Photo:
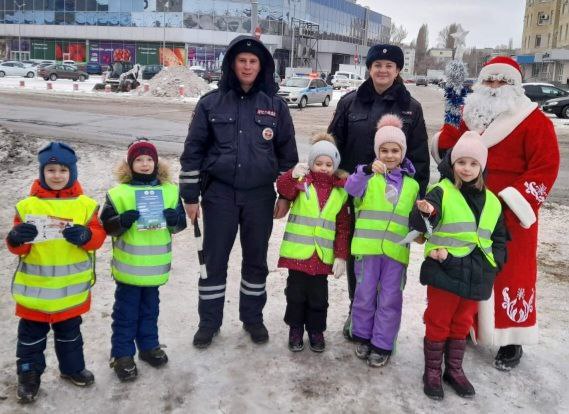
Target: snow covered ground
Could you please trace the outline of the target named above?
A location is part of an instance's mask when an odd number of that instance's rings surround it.
[[[174,237],[174,261],[170,282],[161,289],[160,341],[166,345],[170,363],[158,371],[140,362],[137,382],[121,384],[108,366],[114,285],[109,273],[110,240],[98,251],[97,282],[93,289],[93,307],[84,318],[83,332],[87,365],[97,377],[94,386],[87,389],[75,388],[59,378],[51,333],[46,351],[48,368],[43,376],[39,398],[33,407],[22,407],[17,404],[15,362],[17,319],[13,314],[14,307],[9,293],[11,277],[17,262],[2,243],[0,249],[0,267],[3,271],[0,290],[0,413],[131,413],[207,413],[295,413],[359,413],[378,412],[401,413],[505,413],[569,413],[569,362],[567,358],[569,310],[569,238],[565,229],[569,207],[547,204],[541,211],[538,300],[541,335],[540,345],[524,347],[525,354],[519,367],[510,373],[499,372],[490,365],[496,349],[468,347],[464,367],[478,393],[472,401],[457,397],[447,386],[444,402],[433,402],[423,395],[421,377],[423,370],[422,340],[424,332],[422,314],[425,308],[425,288],[417,282],[422,250],[414,245],[404,297],[403,319],[396,354],[384,369],[372,369],[354,356],[354,346],[343,339],[341,329],[348,306],[346,279],[329,279],[330,297],[326,352],[317,355],[308,349],[295,355],[287,350],[287,327],[282,320],[285,307],[284,289],[286,270],[275,268],[285,220],[275,221],[269,252],[268,302],[265,311],[265,321],[271,335],[269,343],[261,346],[253,345],[238,320],[238,293],[241,256],[238,242],[230,258],[224,324],[210,349],[200,351],[190,345],[197,325],[197,255],[191,231],[185,231]],[[24,196],[37,173],[36,151],[46,141],[0,130],[0,178],[4,208],[0,212],[0,238],[4,238],[9,230],[16,201]],[[79,178],[87,194],[102,202],[106,190],[112,186],[111,166],[125,155],[122,149],[73,143],[79,155]],[[177,171],[178,163],[174,156],[167,159]]]

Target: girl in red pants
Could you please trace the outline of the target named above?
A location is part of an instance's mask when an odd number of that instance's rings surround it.
[[[428,304],[424,316],[426,331],[424,342],[425,370],[423,378],[425,394],[434,399],[442,399],[444,395],[441,381],[443,354],[445,362],[445,370],[442,378],[462,397],[473,397],[476,391],[463,372],[462,365],[466,343],[465,339],[472,325],[478,302],[490,298],[495,277],[506,260],[506,246],[507,232],[503,222],[500,200],[485,187],[482,173],[486,165],[487,149],[481,142],[479,135],[474,132],[466,132],[439,166],[441,181],[430,190],[424,200],[419,200],[411,216],[411,226],[420,231],[426,232],[426,225],[423,218],[427,217],[433,229],[425,247],[425,260],[421,267],[420,282],[427,287]]]

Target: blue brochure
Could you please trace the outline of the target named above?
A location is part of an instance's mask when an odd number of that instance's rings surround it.
[[[164,207],[163,195],[161,189],[145,189],[135,191],[137,211],[138,209],[140,216],[137,221],[137,228],[140,230],[152,230],[164,228],[166,227],[166,221],[163,213]]]

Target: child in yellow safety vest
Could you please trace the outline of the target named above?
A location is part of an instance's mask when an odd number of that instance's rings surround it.
[[[441,376],[461,397],[472,398],[475,393],[474,388],[465,375],[462,365],[466,344],[466,337],[473,324],[479,301],[490,299],[496,274],[505,262],[507,233],[502,214],[501,203],[493,193],[485,188],[483,174],[489,152],[477,132],[466,132],[440,164],[441,181],[429,190],[424,200],[419,200],[411,216],[411,227],[422,232],[427,231],[426,218],[432,228],[432,234],[428,235],[425,247],[425,260],[421,266],[420,280],[423,285],[427,285],[427,307],[424,314],[426,329],[424,341],[425,369],[423,378],[425,395],[438,400],[444,397]],[[443,354],[445,363],[445,369],[442,375]]]
[[[332,137],[327,134],[316,134],[313,140],[307,163],[299,163],[292,169],[280,176],[277,181],[277,189],[281,197],[293,201],[280,252],[278,266],[290,269],[285,291],[287,304],[284,320],[290,327],[288,348],[293,352],[301,351],[304,347],[303,337],[305,328],[308,332],[311,351],[322,353],[325,349],[324,332],[326,328],[328,301],[327,274],[333,274],[337,279],[345,272],[346,262],[349,252],[349,212],[346,204],[347,195],[343,188],[347,174],[338,170],[340,156]]]
[[[164,366],[168,360],[166,353],[162,350],[158,339],[159,287],[168,281],[171,266],[172,234],[182,231],[186,226],[185,212],[178,192],[178,187],[171,182],[168,166],[159,160],[156,147],[148,140],[137,140],[129,146],[126,160],[119,165],[117,176],[120,184],[108,191],[101,217],[105,230],[113,237],[113,256],[111,266],[112,275],[116,282],[115,301],[112,314],[111,365],[120,381],[133,381],[137,376],[137,368],[133,358],[137,347],[139,358],[154,367]]]
[[[348,179],[345,187],[347,192],[354,197],[355,217],[355,226],[351,247],[352,254],[355,258],[354,268],[356,277],[356,286],[351,314],[351,337],[359,343],[356,348],[356,357],[366,360],[369,366],[380,367],[387,364],[394,349],[401,320],[403,297],[402,293],[406,280],[406,271],[409,259],[409,246],[404,240],[408,232],[408,219],[419,191],[419,184],[413,178],[416,169],[405,156],[407,147],[401,119],[395,115],[388,114],[380,118],[374,141],[375,160],[370,165],[360,165]]]
[[[28,403],[35,400],[40,386],[41,376],[46,367],[44,352],[50,327],[54,330],[54,341],[61,377],[79,386],[88,386],[94,382],[94,376],[85,366],[82,335],[80,329],[81,315],[89,310],[91,299],[90,290],[95,281],[94,264],[94,251],[101,247],[106,235],[98,219],[98,205],[94,200],[84,195],[81,186],[77,180],[77,158],[73,149],[64,143],[52,142],[38,152],[39,167],[39,178],[33,184],[29,196],[17,203],[13,229],[9,233],[6,239],[9,251],[21,257],[12,284],[12,295],[16,302],[16,314],[19,318],[17,349],[18,398],[21,403]]]

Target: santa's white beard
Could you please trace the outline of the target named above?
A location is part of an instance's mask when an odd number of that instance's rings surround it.
[[[473,93],[466,97],[463,113],[463,118],[469,129],[482,133],[496,117],[505,112],[513,112],[527,99],[521,86],[508,85],[504,85],[498,88],[493,88],[485,86],[479,83],[474,85],[473,89]]]

